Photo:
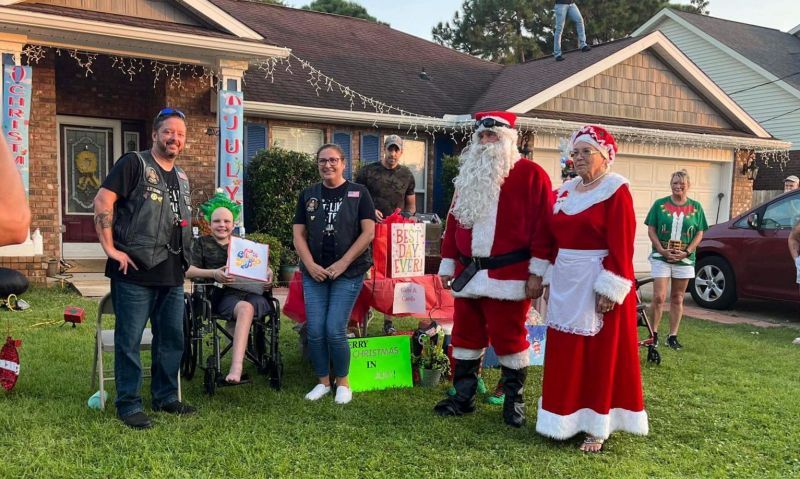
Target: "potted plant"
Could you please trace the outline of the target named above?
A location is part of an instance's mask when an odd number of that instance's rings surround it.
[[[419,335],[417,339],[421,346],[419,355],[412,355],[412,365],[420,374],[420,385],[424,387],[433,387],[439,384],[442,376],[449,377],[450,369],[450,360],[444,351],[444,332],[438,327],[434,335],[423,334]]]
[[[299,258],[296,252],[292,249],[287,247],[283,249],[280,270],[280,274],[279,278],[282,283],[289,283],[294,275],[294,274],[299,268]]]

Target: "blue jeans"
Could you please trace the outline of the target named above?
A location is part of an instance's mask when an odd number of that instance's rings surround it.
[[[554,6],[555,14],[554,49],[554,56],[560,56],[562,53],[561,42],[564,25],[567,18],[573,21],[576,27],[579,43],[579,49],[587,45],[586,40],[586,36],[584,24],[582,16],[576,4],[557,4]]]
[[[349,374],[350,355],[349,344],[347,340],[347,324],[355,302],[363,284],[363,276],[352,278],[341,276],[332,281],[317,282],[304,272],[303,277],[304,300],[306,311],[309,354],[316,377],[324,377],[329,375],[329,363],[333,365],[335,377],[345,377]]]
[[[111,278],[111,291],[115,314],[115,379],[117,396],[115,401],[118,417],[124,417],[143,411],[142,400],[140,392],[142,384],[142,370],[140,356],[140,344],[144,328],[149,318],[153,335],[152,349],[151,390],[153,408],[157,408],[177,400],[178,381],[177,377],[184,348],[183,327],[184,300],[183,286],[169,287],[149,287]]]

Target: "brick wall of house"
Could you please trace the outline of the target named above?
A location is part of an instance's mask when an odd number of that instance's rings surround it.
[[[750,151],[746,150],[737,150],[735,157],[735,161],[733,169],[733,178],[731,192],[731,218],[732,218],[750,209],[752,205],[753,181],[748,179],[741,173],[743,165],[745,165],[750,155]]]
[[[45,279],[47,259],[60,257],[59,193],[56,124],[56,97],[54,52],[49,52],[39,64],[33,65],[31,111],[29,133],[30,167],[29,174],[29,203],[31,211],[31,232],[39,228],[43,238],[43,255],[28,257],[0,257],[0,266],[14,269],[23,272],[31,282],[43,283]]]

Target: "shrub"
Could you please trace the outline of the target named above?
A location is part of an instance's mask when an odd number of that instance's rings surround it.
[[[437,212],[444,222],[445,221],[454,193],[454,188],[453,179],[458,175],[459,160],[459,156],[445,155],[442,159],[442,179],[443,195],[441,211]]]
[[[269,265],[273,272],[275,278],[277,279],[280,269],[281,261],[283,257],[283,246],[280,240],[276,237],[266,233],[256,232],[247,234],[246,239],[256,242],[269,245]]]
[[[311,155],[277,148],[259,151],[248,165],[248,181],[245,200],[252,209],[253,229],[276,237],[282,245],[282,257],[293,256],[292,225],[298,197],[303,189],[320,180],[316,163]]]

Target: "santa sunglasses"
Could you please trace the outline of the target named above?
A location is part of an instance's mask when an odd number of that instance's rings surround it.
[[[496,126],[507,127],[505,128],[510,128],[510,125],[501,121],[497,120],[493,118],[483,118],[483,119],[475,121],[475,128],[482,126],[486,128],[492,128]]]

